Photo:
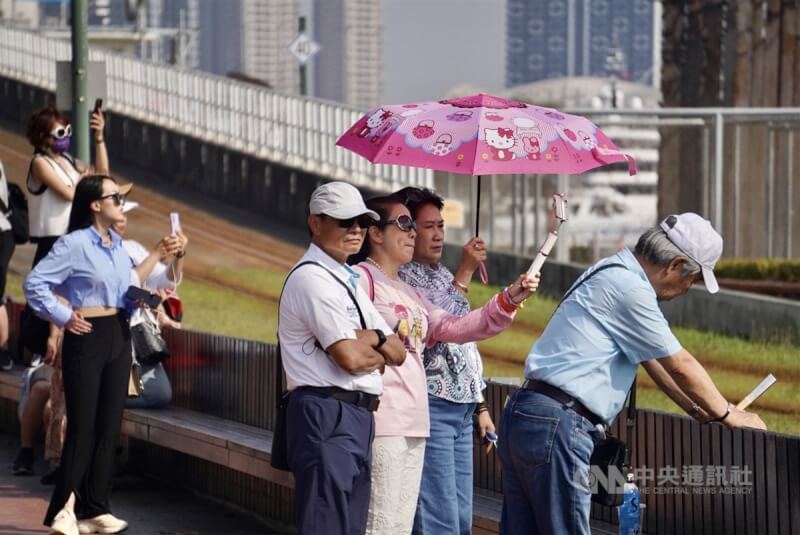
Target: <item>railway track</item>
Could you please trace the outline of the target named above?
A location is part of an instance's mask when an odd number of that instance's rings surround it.
[[[187,263],[186,277],[262,298],[271,299],[267,294],[214,275],[213,271],[219,267],[232,268],[243,267],[288,270],[302,254],[302,248],[270,235],[268,225],[262,232],[243,226],[160,193],[153,188],[137,183],[130,197],[141,205],[129,214],[130,219],[128,236],[149,247],[169,231],[168,213],[174,211],[180,212],[182,226],[190,241],[189,249],[191,261]],[[10,180],[24,186],[31,153],[30,146],[23,137],[7,130],[0,129],[0,156]],[[21,274],[26,273],[32,260],[32,246],[19,247],[12,264],[12,270]],[[135,180],[135,173],[117,172],[112,159],[111,165],[114,176],[126,181]]]

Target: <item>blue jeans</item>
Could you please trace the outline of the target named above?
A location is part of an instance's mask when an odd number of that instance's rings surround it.
[[[126,408],[142,409],[151,408],[159,408],[167,406],[171,402],[172,396],[172,389],[167,375],[162,363],[158,363],[150,366],[142,366],[141,371],[141,380],[144,387],[140,396],[136,398],[128,398],[125,403]]]
[[[504,502],[500,530],[501,535],[590,535],[591,493],[588,485],[590,459],[595,444],[601,435],[588,420],[562,404],[542,394],[526,390],[519,390],[511,397],[504,411],[499,433],[498,452],[502,465]]]
[[[413,531],[413,535],[443,535],[448,534],[467,535],[471,534],[473,487],[473,416],[476,403],[455,403],[429,395],[430,437],[427,441],[419,497]]]

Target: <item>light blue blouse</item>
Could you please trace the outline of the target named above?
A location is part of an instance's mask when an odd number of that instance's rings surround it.
[[[38,263],[26,278],[23,287],[27,302],[39,316],[62,327],[68,322],[74,308],[102,306],[133,310],[137,305],[123,295],[131,284],[132,262],[122,243],[122,239],[114,231],[110,231],[112,242],[110,247],[103,244],[102,237],[93,226],[63,235],[54,245],[49,254]],[[58,300],[55,294],[63,296],[71,306],[67,306]]]

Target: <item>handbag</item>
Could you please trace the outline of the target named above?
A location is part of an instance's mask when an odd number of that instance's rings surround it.
[[[165,340],[161,335],[160,330],[154,320],[145,312],[145,320],[131,328],[131,335],[134,354],[137,362],[143,366],[149,366],[157,364],[169,358],[170,354]]]
[[[599,471],[606,476],[607,485],[597,484],[592,495],[592,501],[600,505],[611,507],[621,506],[624,498],[623,487],[613,477],[618,474],[625,476],[630,470],[631,449],[626,442],[608,434],[604,438],[597,442],[590,459],[591,468]],[[636,379],[633,383],[628,395],[628,406],[626,422],[627,430],[627,440],[630,441],[635,423],[635,415]],[[616,473],[612,474],[612,467]]]
[[[277,412],[275,426],[273,430],[273,439],[270,460],[270,464],[273,468],[284,471],[290,471],[288,456],[288,424],[287,413],[291,392],[284,389],[283,368],[279,335],[277,341],[276,369],[274,390],[276,397],[276,408]],[[348,286],[320,263],[313,261],[304,261],[293,268],[286,277],[279,298],[279,307],[286,283],[291,275],[302,266],[310,264],[316,265],[328,272],[334,280],[344,287],[357,310],[362,329],[366,329],[366,323],[358,302]]]

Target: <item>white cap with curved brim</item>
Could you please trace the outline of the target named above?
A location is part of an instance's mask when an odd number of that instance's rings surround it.
[[[379,215],[366,207],[362,196],[358,189],[352,185],[344,182],[334,181],[320,186],[313,191],[309,204],[309,211],[311,215],[318,215],[323,214],[336,219],[345,220],[367,214],[376,221],[380,219]]]
[[[691,259],[700,265],[704,282],[707,289],[712,294],[718,292],[719,287],[713,270],[723,251],[723,241],[721,236],[713,227],[709,221],[695,213],[689,212],[681,214],[668,216],[660,223],[660,227],[666,234],[669,240]]]
[[[124,205],[122,210],[123,214],[126,214],[132,210],[138,207],[139,207],[139,203],[134,201],[126,201]]]

